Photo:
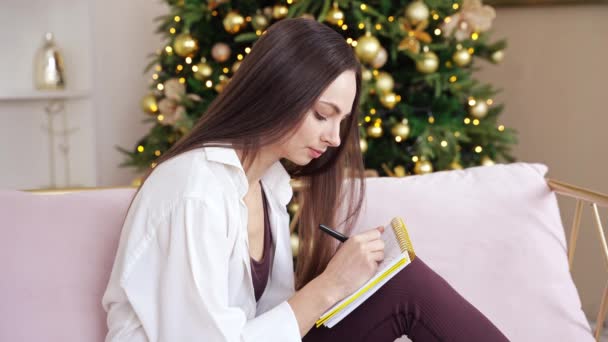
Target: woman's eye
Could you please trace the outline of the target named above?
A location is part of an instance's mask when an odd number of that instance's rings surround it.
[[[320,115],[317,111],[313,111],[314,114],[316,118],[320,121],[324,121],[327,119],[324,116]]]

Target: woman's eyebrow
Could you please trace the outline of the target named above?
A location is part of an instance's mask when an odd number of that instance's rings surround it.
[[[341,112],[337,105],[331,102],[321,100],[318,102],[321,102],[327,104],[332,107],[332,108],[336,113],[340,114]],[[352,113],[348,113],[344,115],[346,117]]]

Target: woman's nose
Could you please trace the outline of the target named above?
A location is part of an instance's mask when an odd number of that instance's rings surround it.
[[[337,124],[333,124],[331,128],[326,131],[325,137],[324,141],[325,140],[330,146],[335,147],[339,146],[341,142],[340,139],[340,125],[338,122]]]

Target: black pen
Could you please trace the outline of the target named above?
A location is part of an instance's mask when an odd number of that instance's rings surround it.
[[[320,224],[319,227],[322,231],[337,239],[342,242],[344,242],[349,238],[344,235],[322,224]]]

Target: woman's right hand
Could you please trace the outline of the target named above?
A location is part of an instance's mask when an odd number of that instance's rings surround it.
[[[381,238],[381,235],[384,231],[384,227],[380,226],[362,233],[350,236],[347,241],[343,243],[329,262],[325,270],[322,275],[328,283],[328,290],[331,290],[336,302],[351,294],[373,276],[377,271],[378,265],[384,258],[384,242]]]

